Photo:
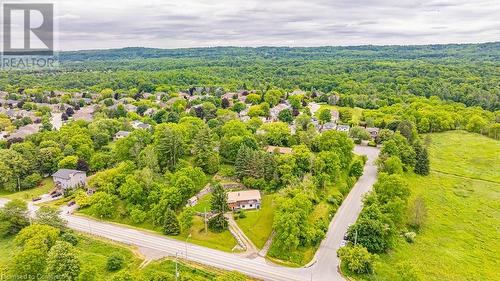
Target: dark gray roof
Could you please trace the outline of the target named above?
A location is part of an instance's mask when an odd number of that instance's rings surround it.
[[[68,169],[59,169],[57,172],[52,175],[52,177],[62,178],[65,179],[69,179],[71,174],[72,175],[78,173],[84,173],[85,175],[85,172],[83,171]]]

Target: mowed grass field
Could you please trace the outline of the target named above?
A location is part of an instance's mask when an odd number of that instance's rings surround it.
[[[426,177],[411,174],[405,175],[412,191],[412,200],[420,196],[424,199],[427,209],[427,218],[414,244],[409,244],[400,239],[392,252],[381,256],[371,280],[401,280],[396,269],[403,263],[410,264],[413,269],[421,280],[451,281],[468,280],[500,280],[500,142],[475,134],[458,131],[431,134],[432,142],[430,149],[432,173]]]

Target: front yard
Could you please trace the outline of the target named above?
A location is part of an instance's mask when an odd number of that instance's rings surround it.
[[[261,210],[252,210],[244,211],[246,217],[238,219],[236,221],[238,225],[251,241],[260,249],[264,246],[266,242],[269,238],[272,232],[272,228],[275,211],[276,206],[274,200],[275,195],[263,195],[262,197]]]

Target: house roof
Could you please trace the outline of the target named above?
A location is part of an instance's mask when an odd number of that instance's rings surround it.
[[[292,148],[286,147],[271,146],[267,146],[266,151],[266,152],[271,153],[275,153],[273,152],[277,151],[281,154],[291,154],[292,152]]]
[[[227,192],[228,199],[228,203],[233,203],[241,201],[256,200],[260,200],[261,198],[260,191],[258,190],[247,190],[243,191]]]
[[[119,131],[115,134],[115,138],[116,137],[124,136],[125,137],[129,135],[131,133],[127,131]]]
[[[19,128],[18,130],[13,133],[9,135],[8,139],[21,138],[23,139],[27,136],[34,134],[38,132],[41,126],[41,124],[30,124]]]
[[[87,174],[83,171],[68,169],[59,169],[56,173],[52,174],[52,177],[55,177],[65,179],[70,179],[71,176],[78,173],[82,173]]]
[[[337,130],[350,130],[350,126],[348,125],[338,125],[337,128]]]

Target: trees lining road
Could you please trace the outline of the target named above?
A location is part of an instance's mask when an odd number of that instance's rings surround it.
[[[364,168],[364,173],[352,189],[336,213],[330,224],[326,237],[322,242],[315,256],[311,266],[302,268],[288,268],[273,264],[261,257],[251,259],[240,255],[228,253],[191,244],[142,230],[134,229],[126,226],[105,222],[68,214],[64,208],[61,216],[68,221],[68,227],[78,231],[84,232],[138,247],[147,258],[154,259],[168,256],[173,257],[177,254],[195,262],[227,270],[235,270],[256,278],[265,280],[282,281],[294,280],[298,281],[313,280],[323,281],[338,280],[345,280],[338,271],[339,260],[336,254],[344,235],[349,225],[355,222],[362,208],[362,196],[371,189],[377,178],[377,168],[375,162],[378,156],[379,150],[375,148],[363,146],[356,146],[353,152],[369,156]],[[4,205],[7,201],[0,198],[0,207]]]

